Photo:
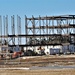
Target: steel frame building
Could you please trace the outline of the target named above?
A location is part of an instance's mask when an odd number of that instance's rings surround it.
[[[41,43],[43,42],[36,44],[35,41],[33,45],[33,43],[30,45],[36,46],[37,45],[41,46],[46,45],[47,46],[54,45],[52,46],[59,45],[67,45],[67,46],[71,44],[73,44],[74,46],[75,42],[75,15],[63,15],[59,16],[53,16],[39,17],[41,16],[37,17],[33,17],[32,15],[32,18],[27,18],[27,16],[25,21],[26,31],[26,43],[28,43],[28,42],[30,38],[30,37],[34,39],[38,39],[36,38],[40,39],[40,42],[42,38],[43,39],[45,40],[46,39],[45,43]]]
[[[9,25],[8,22],[9,24],[8,20],[8,16],[4,16],[3,19],[0,15],[0,40],[2,41],[3,39],[8,41],[9,43],[8,42],[8,46],[10,46],[10,47],[18,45],[22,47],[26,47],[27,50],[27,47],[44,46],[49,46],[54,45],[52,46],[59,45],[68,45],[72,44],[75,45],[75,15],[64,15],[56,16],[52,16],[40,17],[42,16],[37,17],[31,16],[33,17],[29,18],[26,16],[25,17],[25,25],[21,25],[21,20],[20,16],[17,15],[17,22],[15,25],[15,19],[14,15],[12,16],[11,17],[11,24]],[[20,33],[22,32],[22,26],[24,27],[25,32],[24,34]],[[22,44],[22,38],[25,38],[24,42],[26,43],[24,44]],[[9,32],[9,26],[11,27],[11,35]],[[17,44],[15,43],[16,37],[18,41],[17,41],[18,43]],[[10,43],[11,41],[11,44],[9,44]],[[17,30],[17,34],[16,32]]]

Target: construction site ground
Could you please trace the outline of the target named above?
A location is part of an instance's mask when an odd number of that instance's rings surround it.
[[[44,56],[27,56],[29,57],[26,56],[10,60],[0,60],[0,75],[11,75],[9,74],[14,75],[12,74],[17,75],[40,75],[38,74],[43,75],[41,74],[46,75],[75,75],[75,55],[46,55]],[[63,66],[64,67],[59,67],[59,66]],[[53,67],[54,65],[54,69]],[[66,67],[67,65],[67,69]],[[28,69],[25,69],[26,68]]]
[[[0,70],[0,75],[75,75],[75,69],[62,69],[56,70],[58,69],[54,70]]]

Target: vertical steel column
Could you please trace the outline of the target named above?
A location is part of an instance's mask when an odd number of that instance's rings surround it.
[[[62,43],[61,39],[62,41],[62,30],[61,25],[61,21],[57,19],[57,26],[58,26],[57,30],[57,34],[61,34],[60,35],[58,40],[60,44]]]
[[[33,30],[34,42],[35,40],[35,20],[33,14],[32,17],[32,24]],[[35,47],[33,47],[34,49],[32,50],[35,50]],[[36,42],[33,43],[36,44]]]
[[[26,37],[26,41],[25,41],[27,45],[27,38],[28,32],[27,25],[28,27],[27,20],[27,16],[25,14],[25,29]],[[27,51],[27,46],[26,49]]]
[[[32,14],[32,23],[33,31],[33,35],[35,35],[35,20]],[[35,37],[34,36],[34,38],[35,38]]]
[[[14,15],[11,17],[11,22],[12,28],[11,26],[12,31],[12,35],[15,35],[15,26]],[[15,46],[15,37],[12,37],[12,42]]]
[[[17,31],[18,35],[21,35],[21,20],[20,16],[17,15]],[[18,36],[18,45],[21,45],[21,37]]]
[[[58,28],[58,33],[61,34],[62,34],[62,28],[61,27],[62,23],[61,25],[61,20],[58,20],[58,26],[60,26],[60,28]]]
[[[57,28],[57,34],[59,34],[59,28]],[[59,26],[59,23],[57,19],[57,26]]]
[[[69,28],[65,28],[67,29],[66,33],[69,34]],[[67,39],[70,38],[66,36],[66,43],[67,42],[69,41]],[[68,20],[67,18],[66,21],[67,24],[65,25],[69,25]],[[67,48],[70,53],[69,46],[70,45],[67,45]]]
[[[0,40],[2,45],[2,18],[0,14],[0,33],[1,39]]]
[[[3,16],[4,28],[4,41],[5,39],[5,35],[6,31],[5,24],[5,16]]]
[[[18,40],[18,46],[21,45],[21,37],[18,35],[21,35],[21,20],[20,16],[17,15],[17,30],[18,38],[17,36]],[[21,59],[19,54],[19,63],[21,63]]]
[[[45,28],[44,23],[44,19],[42,20],[43,22],[43,27],[41,26],[43,28],[41,28],[43,31],[43,35],[45,32]]]
[[[59,42],[61,45],[62,41],[61,42],[62,35],[62,31],[61,24],[61,20],[57,20],[57,26],[61,26],[58,28],[58,34],[60,34]]]
[[[52,43],[50,42],[51,38],[52,37],[49,36],[49,39],[48,44]],[[49,19],[49,27],[51,26],[51,19]],[[49,34],[50,36],[51,33],[51,28],[49,28]]]
[[[6,17],[6,30],[7,42],[8,40],[8,14]]]
[[[52,34],[54,34],[54,17],[52,20],[52,26],[53,26],[52,30]]]
[[[73,25],[75,25],[75,18],[74,20],[75,16],[73,16]],[[73,29],[73,34],[75,34],[75,26]],[[74,42],[75,44],[75,35],[74,37]],[[75,45],[74,45],[74,46],[75,46]]]
[[[11,18],[11,36],[12,34],[12,29],[13,27],[12,22],[13,24],[12,19],[12,15]],[[12,39],[12,46],[13,44],[13,37]]]
[[[49,34],[48,31],[48,25],[49,27],[47,17],[46,15],[46,32],[47,36]],[[47,41],[48,41],[48,36],[47,37]],[[48,49],[48,44],[47,47]],[[46,43],[47,43],[48,42],[46,42]]]
[[[20,35],[21,35],[21,19],[19,15],[20,23],[19,21],[20,25],[19,24]],[[20,46],[21,44],[21,37],[20,38]]]
[[[50,27],[50,24],[51,20],[49,18],[49,27]],[[49,28],[49,34],[51,34],[51,29]]]
[[[17,14],[17,34],[19,35],[19,19]],[[18,46],[19,44],[19,36],[16,38],[18,38]]]
[[[73,16],[73,25],[75,25],[75,16]],[[75,34],[75,26],[73,29],[73,33]]]
[[[48,24],[47,15],[46,18],[46,34],[48,34]]]
[[[8,52],[8,15],[6,15],[6,34],[7,38],[6,43],[7,41],[6,45],[7,45],[6,57],[7,57]],[[7,64],[7,60],[6,58],[6,62]]]
[[[69,29],[67,27],[67,34],[69,34]],[[68,20],[69,19],[66,19],[67,23],[67,25],[69,25]]]
[[[39,14],[39,24],[40,30],[39,28],[40,32],[39,35],[40,33],[40,41],[41,39],[41,18]],[[41,42],[40,43],[41,45]]]
[[[52,27],[53,25],[52,30],[52,34],[54,34],[54,18],[52,18]],[[55,42],[55,37],[52,43],[54,44]],[[54,35],[53,36],[54,38]],[[54,47],[54,46],[53,45],[53,47]]]

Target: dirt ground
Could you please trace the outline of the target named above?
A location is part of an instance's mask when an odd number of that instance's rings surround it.
[[[13,67],[27,67],[38,66],[42,66],[55,65],[75,65],[75,55],[66,55],[58,56],[60,55],[55,55],[53,56],[37,56],[27,57],[23,57],[11,60],[6,60],[8,61],[4,60],[0,60],[0,68],[4,68],[7,67],[5,68],[10,67],[8,68]],[[4,65],[4,64],[6,61],[7,63]]]
[[[10,61],[10,60],[7,60],[7,64],[6,65],[1,64],[3,65],[0,64],[0,68],[7,68],[18,67],[16,68],[21,67],[25,67],[40,66],[48,66],[49,64],[52,65],[56,64],[59,65],[74,65],[75,67],[75,55],[66,55],[58,56],[60,55],[56,55],[54,56],[38,56],[34,57],[36,56],[30,57],[22,57],[19,59],[20,58],[12,60],[11,61],[12,63],[12,61],[15,62],[19,62],[20,60],[20,63],[16,64],[8,64]],[[0,75],[75,75],[75,69],[70,69],[66,68],[68,69],[53,69],[41,70],[43,69],[39,70],[14,70],[16,69],[12,70],[4,70],[0,69]],[[5,60],[1,60],[0,63],[4,63]]]
[[[61,69],[59,70],[0,70],[0,75],[75,75],[75,69]]]

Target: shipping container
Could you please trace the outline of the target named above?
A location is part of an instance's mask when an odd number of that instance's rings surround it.
[[[58,48],[50,48],[50,55],[53,55],[60,54],[60,49]]]
[[[63,54],[67,54],[67,52],[72,53],[74,53],[75,51],[75,46],[73,45],[66,45],[62,46],[62,48]]]
[[[69,49],[70,53],[74,53],[75,51],[74,45],[69,45]]]

